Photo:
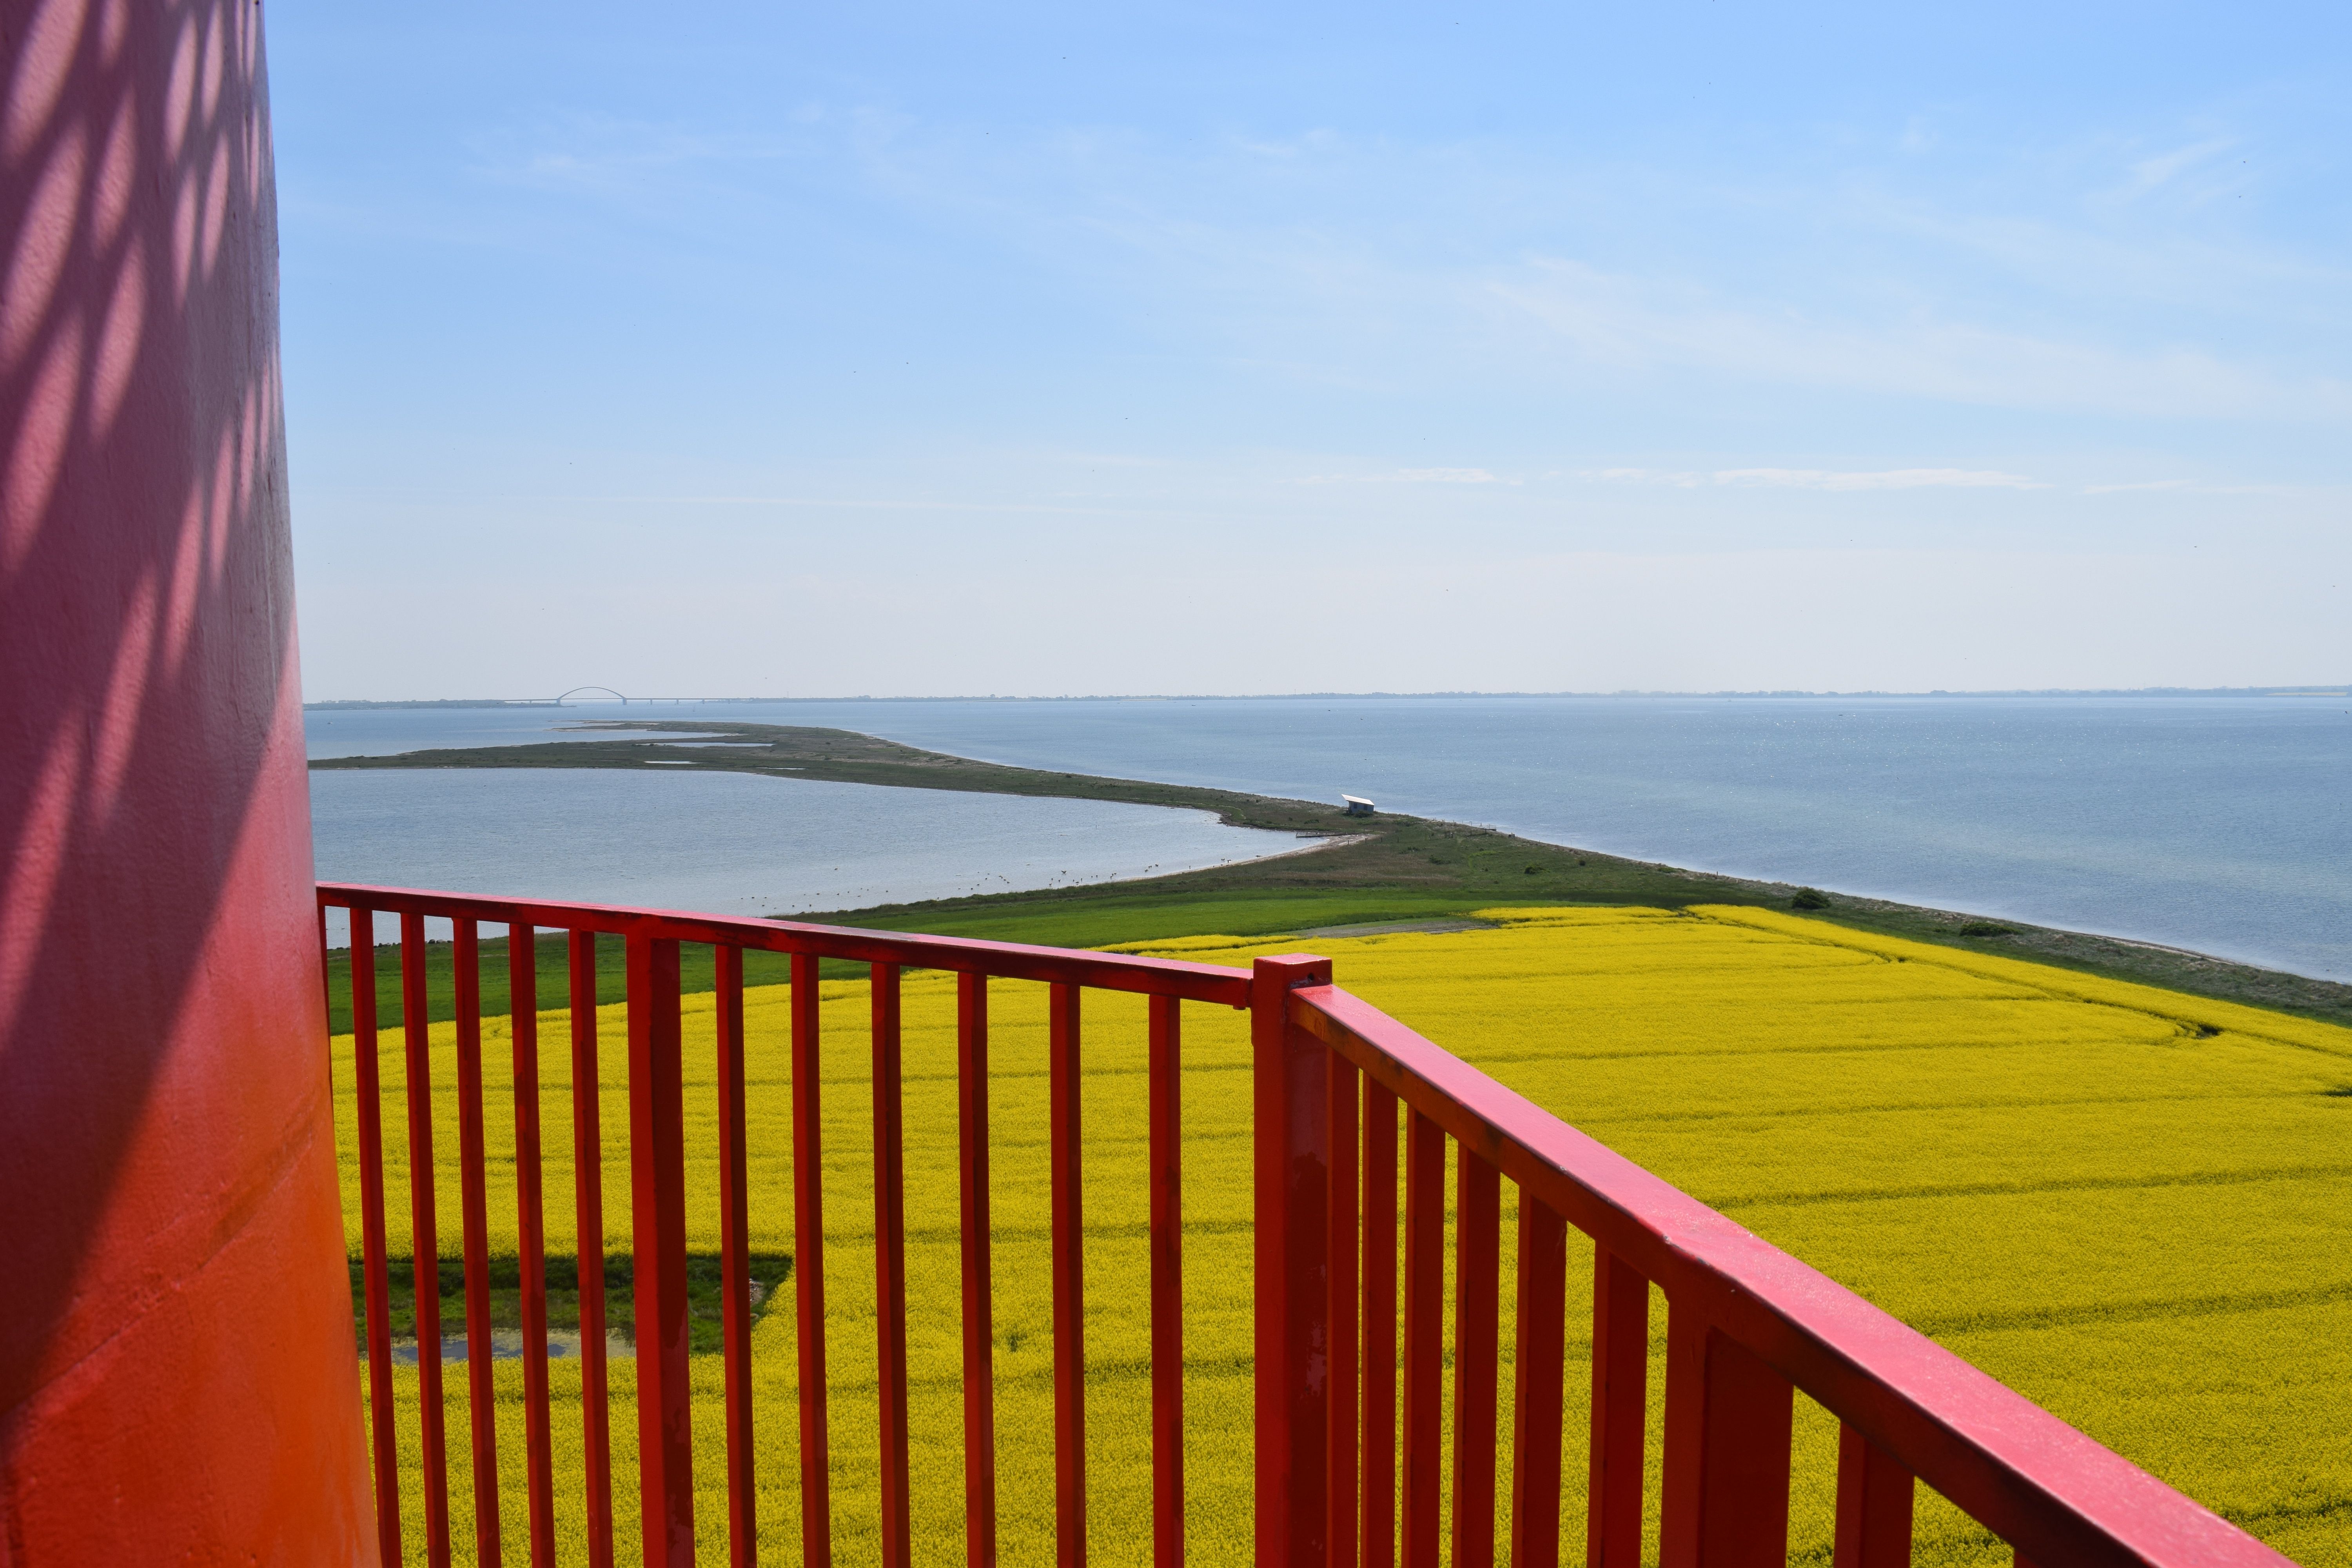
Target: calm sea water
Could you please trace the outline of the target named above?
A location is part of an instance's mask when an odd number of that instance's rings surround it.
[[[582,718],[735,719],[836,726],[996,762],[1329,799],[1345,790],[1405,811],[1490,825],[1526,836],[1643,858],[2158,942],[2327,978],[2352,980],[2352,699],[1263,699],[1259,700],[807,702],[697,708],[587,707],[542,715],[508,710],[380,710],[309,714],[314,755],[554,739],[552,727]]]

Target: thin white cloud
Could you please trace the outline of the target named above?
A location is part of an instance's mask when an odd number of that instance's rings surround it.
[[[2138,416],[2352,422],[2352,384],[2322,358],[2261,361],[2210,330],[2168,318],[2125,335],[2098,327],[2022,330],[1997,289],[1960,289],[1935,311],[1919,308],[1916,272],[1823,296],[1801,284],[1759,289],[1754,277],[1686,279],[1527,247],[1512,231],[1472,232],[1445,257],[1399,247],[1344,196],[1377,186],[1459,217],[1465,194],[1503,183],[1549,194],[1536,207],[1607,202],[1614,175],[1579,165],[1517,165],[1476,144],[1395,148],[1318,131],[1271,142],[1223,137],[1193,153],[1109,130],[985,142],[867,108],[765,136],[585,117],[538,128],[484,171],[515,183],[586,191],[656,193],[727,164],[831,170],[935,219],[979,226],[1107,295],[1125,295],[1189,343],[1222,340],[1234,359],[1305,382],[1391,392],[1467,371],[1491,381],[1499,358],[1556,374],[1563,359],[1607,371],[1696,373],[1768,385],[1820,387],[1990,406]],[[2153,233],[2062,217],[1963,212],[1916,195],[1894,198],[1865,184],[1855,189],[1775,196],[1810,234],[1851,230],[1921,244],[1968,273],[1992,265],[2040,289],[2259,313],[2338,317],[2352,272],[2315,258],[2161,226]],[[2138,158],[2101,158],[2105,194],[2084,187],[2080,201],[2112,203],[2162,190],[2171,198],[2220,168],[2238,140],[2218,136]],[[1301,211],[1303,193],[1337,194]],[[1483,246],[1494,262],[1461,266]]]
[[[2130,165],[2130,181],[2126,195],[2135,195],[2161,186],[2237,144],[2232,138],[2218,137],[2186,145],[2167,153],[2136,162]]]
[[[2273,483],[2224,484],[2201,483],[2182,479],[2084,485],[2081,493],[2091,495],[2130,492],[2176,492],[2206,495],[2266,496],[2324,495],[2333,490],[2340,493],[2340,487],[2315,487]]]
[[[1400,469],[1393,477],[1397,482],[1486,484],[1507,482],[1482,468],[1428,468]]]
[[[1877,491],[1922,489],[2036,489],[2053,488],[2043,481],[2003,471],[1949,468],[1913,468],[1868,471],[1774,468],[1756,468],[1698,471],[1619,468],[1576,471],[1573,477],[1592,481],[1665,485],[1685,489],[1705,486],[1802,489],[1832,491]]]
[[[1842,491],[1906,489],[1927,488],[2032,489],[2050,487],[2027,477],[2000,471],[1946,468],[1913,468],[1874,471],[1849,471],[1762,468],[1719,470],[1713,477],[1717,484],[1795,488]]]
[[[647,121],[599,114],[572,114],[475,139],[472,173],[489,183],[592,195],[618,196],[639,193],[678,177],[678,170],[689,164],[713,168],[773,162],[795,151],[793,137],[705,130],[673,121]]]
[[[1921,317],[1880,324],[1829,319],[1723,300],[1706,290],[1609,274],[1572,260],[1546,258],[1488,281],[1489,295],[1549,328],[1560,344],[1580,358],[1618,371],[1699,370],[1766,384],[1821,386],[2001,406],[2164,417],[2275,418],[2339,422],[2352,419],[2352,384],[2335,377],[2286,378],[2185,348],[2134,353]]]
[[[1568,477],[1601,482],[1664,484],[1682,488],[1694,488],[1711,482],[1711,476],[1699,472],[1634,468],[1575,470]]]
[[[1549,472],[1541,477],[1598,483],[1643,485],[1685,489],[1714,488],[1774,488],[1843,492],[1867,492],[1928,489],[2054,490],[2090,495],[2176,491],[2206,495],[2286,495],[2310,492],[2308,488],[2271,484],[2215,485],[2178,479],[2085,484],[2060,483],[2000,470],[1948,468],[1912,468],[1880,470],[1832,470],[1803,468],[1756,468],[1696,470],[1619,467]]]
[[[1341,474],[1309,476],[1299,482],[1314,484],[1349,483],[1468,484],[1518,484],[1518,480],[1503,478],[1481,468],[1424,468],[1398,469],[1388,473],[1354,475]]]

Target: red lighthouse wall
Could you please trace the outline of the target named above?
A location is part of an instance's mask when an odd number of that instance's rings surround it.
[[[250,0],[0,0],[0,1564],[372,1562],[373,1550],[334,1164],[299,703],[278,356],[274,195],[258,6]]]

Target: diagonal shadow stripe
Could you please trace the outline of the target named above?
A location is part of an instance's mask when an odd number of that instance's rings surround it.
[[[2188,1173],[2168,1175],[2063,1178],[2043,1182],[1958,1184],[1868,1189],[1701,1196],[1700,1201],[1719,1210],[1895,1201],[1952,1197],[2007,1195],[2047,1193],[2246,1184],[2273,1181],[2352,1177],[2352,1164],[2324,1164],[2248,1169],[2240,1171]]]
[[[2045,1329],[2223,1315],[2352,1302],[2352,1279],[2299,1289],[2216,1294],[2165,1300],[1974,1312],[1932,1313],[1905,1319],[1915,1328],[1933,1337],[1970,1332]]]

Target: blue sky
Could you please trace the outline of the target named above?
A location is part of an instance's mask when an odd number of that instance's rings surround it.
[[[799,695],[1435,689],[1926,689],[2318,682],[2352,676],[2352,79],[2340,7],[2126,5],[1467,8],[341,5],[280,0],[268,18],[284,276],[284,338],[307,689],[312,698],[541,694],[591,680],[641,693]]]

